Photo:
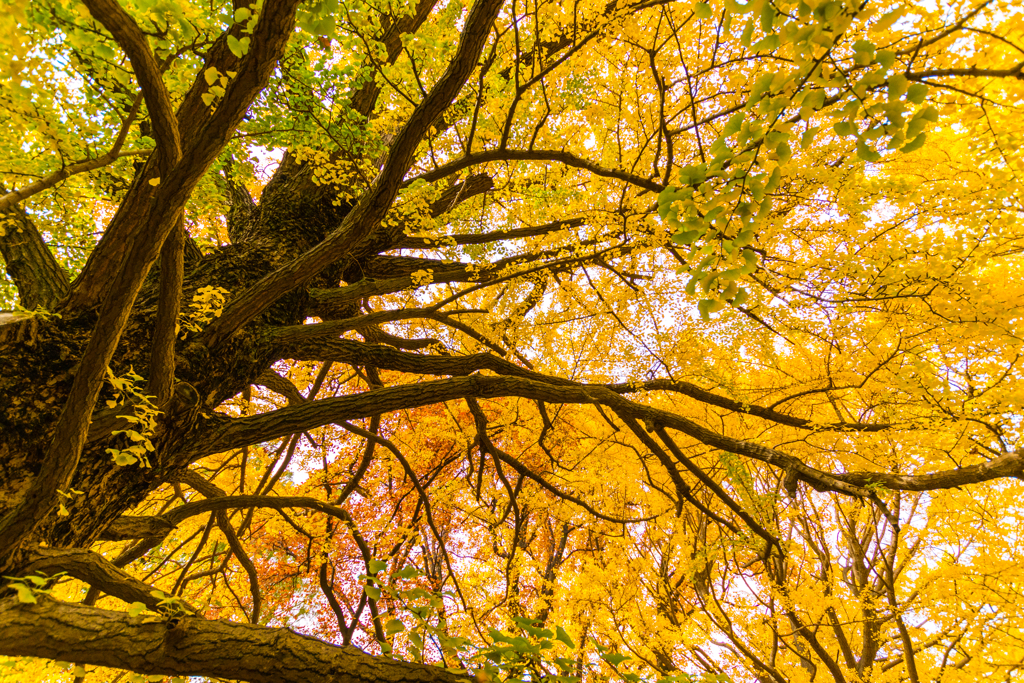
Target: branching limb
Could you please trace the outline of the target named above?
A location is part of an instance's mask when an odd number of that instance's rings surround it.
[[[341,508],[310,497],[250,495],[231,496],[214,494],[204,499],[187,503],[161,515],[155,516],[123,516],[113,522],[102,537],[106,540],[123,540],[129,538],[151,537],[164,534],[192,516],[212,512],[219,512],[233,509],[256,508],[268,508],[280,510],[288,508],[303,508],[322,512],[346,522],[349,518],[346,512]]]
[[[137,97],[124,120],[110,149],[105,154],[93,159],[87,159],[70,164],[24,187],[13,190],[0,198],[0,214],[20,202],[38,193],[55,186],[69,177],[104,167],[119,158],[127,156],[148,156],[153,151],[146,149],[121,152],[121,149],[134,122],[141,102],[141,97]]]
[[[870,483],[897,490],[927,490],[947,488],[999,478],[1024,476],[1024,455],[1009,453],[990,462],[932,474],[902,475],[879,472],[829,473],[810,467],[797,458],[758,444],[722,435],[676,414],[629,401],[606,387],[597,385],[559,385],[518,377],[495,377],[472,375],[403,386],[382,388],[357,394],[309,402],[301,406],[284,408],[263,415],[239,418],[212,417],[183,455],[191,459],[308,430],[322,425],[470,397],[485,398],[512,396],[553,403],[600,404],[626,416],[679,431],[708,446],[764,462],[780,469],[794,472],[796,477],[817,489],[873,500],[875,496],[863,486]]]
[[[255,567],[230,524],[225,512],[222,510],[217,512],[216,517],[217,525],[225,536],[229,546],[248,576],[250,584],[250,590],[252,598],[252,605],[249,617],[250,624],[258,624],[261,608],[261,592]]]
[[[282,340],[279,356],[296,360],[332,360],[354,364],[371,363],[377,367],[411,373],[441,375],[467,375],[484,369],[500,374],[523,377],[561,386],[585,386],[573,381],[536,372],[490,354],[482,353],[456,357],[415,354],[363,344],[354,340],[313,338],[318,325],[303,325],[274,331],[273,336]],[[881,423],[838,423],[820,424],[771,409],[743,403],[719,395],[687,382],[660,379],[637,383],[620,383],[606,386],[617,394],[628,394],[646,391],[669,391],[685,395],[701,402],[741,413],[745,413],[785,425],[814,430],[877,432],[892,428],[892,425]],[[340,333],[342,321],[337,321]],[[290,343],[293,338],[301,343]],[[334,322],[321,325],[336,325]]]
[[[53,574],[63,571],[75,578],[87,583],[93,588],[122,600],[127,603],[141,602],[154,611],[160,599],[152,594],[155,589],[119,568],[98,554],[82,548],[35,548],[26,553],[27,563],[20,569],[24,574],[39,571],[48,574]],[[195,608],[186,604],[187,609],[195,613]]]
[[[372,188],[364,195],[346,216],[341,226],[315,247],[263,279],[233,299],[221,316],[204,331],[201,339],[211,348],[215,348],[251,320],[258,316],[288,291],[308,282],[329,265],[343,256],[358,257],[358,248],[353,248],[372,234],[390,207],[412,162],[417,145],[432,124],[450,104],[476,65],[478,56],[489,34],[491,25],[502,4],[502,0],[477,0],[467,18],[455,56],[445,72],[430,93],[415,109],[394,141],[384,166]]]
[[[481,450],[487,452],[497,460],[507,465],[517,472],[520,476],[533,481],[556,497],[574,504],[585,510],[590,514],[599,519],[618,524],[625,524],[646,521],[655,517],[637,519],[621,518],[602,513],[578,497],[561,490],[555,486],[494,444],[489,437],[486,431],[487,422],[486,417],[478,403],[471,398],[467,398],[467,403],[476,420],[477,426],[477,435]]]

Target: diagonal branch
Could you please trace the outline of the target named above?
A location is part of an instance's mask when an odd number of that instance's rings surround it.
[[[145,156],[150,154],[152,150],[120,151],[134,122],[141,104],[141,98],[137,96],[128,113],[124,119],[111,147],[105,154],[93,159],[86,159],[66,166],[24,187],[13,190],[0,198],[0,213],[20,202],[38,193],[55,186],[62,181],[74,175],[88,172],[107,165],[119,158],[127,156]]]
[[[477,58],[489,34],[491,25],[501,6],[503,0],[477,0],[467,18],[455,56],[443,75],[427,97],[417,106],[396,138],[376,182],[346,216],[341,226],[318,245],[290,263],[264,278],[232,300],[217,320],[207,327],[201,338],[209,348],[215,348],[247,323],[258,316],[288,291],[307,283],[329,265],[353,250],[356,245],[372,234],[394,201],[420,140],[433,123],[450,104],[476,65]]]
[[[98,554],[82,548],[34,548],[26,554],[26,563],[21,569],[22,573],[41,571],[47,574],[52,574],[63,571],[102,592],[115,597],[127,603],[141,602],[151,609],[155,610],[160,599],[152,594],[154,588],[127,573]],[[186,605],[190,611],[197,612],[193,606]]]
[[[167,170],[181,158],[181,140],[170,96],[163,82],[160,68],[145,36],[127,12],[113,0],[83,0],[89,11],[111,34],[128,56],[141,88],[153,126],[153,131],[162,170]]]
[[[0,252],[6,264],[6,270],[17,287],[22,307],[33,310],[39,307],[50,308],[67,292],[69,285],[67,275],[54,258],[35,225],[19,206],[0,210]]]
[[[36,604],[20,604],[14,596],[0,600],[0,654],[11,656],[31,656],[132,670],[150,675],[195,676],[265,683],[469,683],[470,679],[438,667],[371,656],[352,646],[338,647],[284,628],[273,628],[189,617],[152,623],[118,612],[58,602],[44,597]]]

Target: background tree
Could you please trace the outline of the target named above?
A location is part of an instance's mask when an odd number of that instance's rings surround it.
[[[508,679],[727,677],[737,681],[1012,680],[1024,663],[1020,608],[1021,347],[1020,110],[1024,56],[1021,8],[1006,2],[888,5],[840,2],[456,1],[211,3],[17,1],[3,14],[0,247],[8,274],[0,323],[0,635],[11,678],[106,680],[112,668],[156,676],[197,676],[248,681],[465,680],[462,668]]]

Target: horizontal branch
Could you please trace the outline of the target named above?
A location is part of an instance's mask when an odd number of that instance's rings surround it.
[[[124,540],[130,538],[139,538],[163,535],[185,520],[195,515],[241,508],[270,508],[280,510],[288,508],[303,508],[319,511],[348,523],[350,518],[343,509],[336,507],[314,498],[297,496],[279,496],[238,495],[240,496],[221,496],[190,502],[157,516],[123,516],[115,520],[103,534],[103,540]]]
[[[588,171],[598,176],[620,180],[652,192],[658,193],[665,188],[658,182],[638,176],[622,170],[606,168],[568,152],[560,150],[520,150],[496,149],[469,154],[409,180],[411,182],[421,179],[432,182],[476,165],[502,161],[519,161],[556,162],[572,167]]]
[[[583,225],[586,219],[581,218],[574,218],[562,221],[557,221],[537,226],[532,226],[474,234],[459,234],[435,238],[412,236],[405,236],[392,248],[396,249],[419,248],[432,248],[440,244],[453,242],[457,245],[477,245],[500,241],[519,239],[543,235]]]
[[[38,193],[55,186],[62,181],[70,177],[104,167],[119,158],[130,156],[145,156],[150,154],[153,150],[146,149],[140,150],[118,151],[117,146],[99,157],[84,160],[65,166],[58,170],[25,186],[11,191],[0,198],[0,211],[4,211],[14,205]]]
[[[483,370],[488,370],[499,374],[523,377],[561,386],[585,386],[577,382],[532,371],[490,354],[482,353],[463,356],[436,356],[401,352],[378,345],[368,345],[353,340],[316,338],[311,334],[300,342],[283,345],[277,355],[295,360],[329,360],[360,365],[370,364],[379,368],[417,374],[448,375],[466,375]],[[681,394],[707,404],[754,416],[788,426],[819,431],[849,431],[876,432],[893,428],[890,424],[840,423],[817,423],[766,408],[748,404],[724,397],[687,382],[664,380],[653,380],[644,382],[611,384],[606,387],[619,394],[629,394],[644,391],[669,391]],[[295,336],[302,327],[315,329],[318,325],[296,326]],[[299,338],[281,336],[282,340],[292,341]]]
[[[22,604],[14,597],[0,599],[0,655],[40,657],[129,670],[149,675],[198,676],[263,683],[468,683],[469,679],[442,668],[371,656],[352,646],[338,647],[286,629],[188,617],[154,622],[141,617],[130,617],[125,613],[59,602],[42,597],[37,604]]]
[[[1015,66],[1004,69],[989,69],[976,67],[962,68],[935,69],[916,72],[909,72],[905,75],[911,80],[920,80],[930,78],[957,76],[955,77],[1024,78],[1024,61]]]
[[[23,574],[40,571],[48,575],[63,572],[127,603],[141,602],[151,609],[155,610],[160,599],[152,594],[154,588],[134,577],[98,554],[83,548],[34,548],[27,552],[27,564],[21,568]],[[187,608],[194,612],[194,608],[186,603]]]
[[[339,397],[314,401],[256,416],[231,419],[217,416],[208,419],[206,429],[196,434],[185,455],[193,460],[212,454],[312,429],[327,424],[472,397],[479,398],[518,397],[554,404],[597,404],[607,406],[619,413],[645,423],[663,426],[683,433],[705,445],[760,461],[783,470],[819,490],[829,490],[856,497],[873,498],[874,494],[862,486],[870,483],[896,490],[930,490],[976,483],[1006,476],[1024,476],[1024,457],[1008,456],[992,463],[960,468],[947,472],[918,475],[898,475],[882,472],[829,473],[810,467],[797,458],[756,443],[733,438],[713,431],[679,415],[630,401],[605,386],[595,385],[557,385],[519,377],[496,377],[473,375],[380,389]]]

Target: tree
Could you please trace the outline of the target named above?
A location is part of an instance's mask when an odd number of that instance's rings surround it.
[[[15,679],[58,679],[57,666],[22,656],[77,663],[68,678],[99,681],[109,667],[154,676],[200,676],[247,681],[464,680],[467,667],[484,678],[785,681],[1010,680],[1024,665],[1021,619],[1021,316],[1024,234],[1019,226],[1024,48],[1022,8],[1000,1],[897,5],[818,0],[542,2],[500,0],[392,2],[265,0],[251,4],[39,0],[13,3],[4,14],[1,251],[6,267],[0,328],[0,653]]]

